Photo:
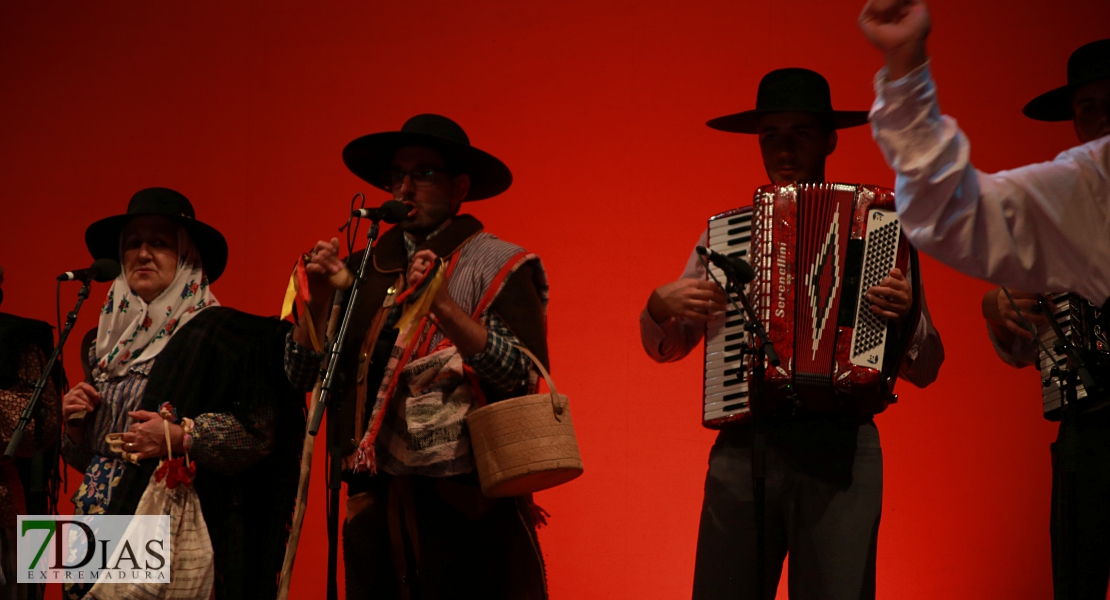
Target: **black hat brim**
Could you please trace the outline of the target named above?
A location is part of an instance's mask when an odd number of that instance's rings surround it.
[[[1050,122],[1068,121],[1072,119],[1072,91],[1075,86],[1069,85],[1051,90],[1034,98],[1023,107],[1022,112],[1026,117],[1036,120]]]
[[[711,119],[705,123],[708,127],[722,131],[734,133],[757,134],[760,120],[764,115],[782,112],[794,112],[789,109],[777,109],[773,110],[755,109]],[[800,110],[796,112],[806,112],[820,117],[829,119],[834,129],[844,129],[868,124],[869,111],[822,111]]]
[[[381,132],[360,137],[349,143],[344,149],[342,154],[344,163],[356,176],[381,189],[389,191],[391,182],[384,178],[395,153],[401,148],[415,146],[433,148],[441,153],[451,169],[469,175],[471,182],[466,201],[482,200],[501,194],[510,187],[512,180],[511,172],[503,162],[487,152],[437,136],[417,133],[399,132]]]
[[[163,216],[181,224],[188,232],[201,257],[204,272],[210,283],[216,281],[225,270],[228,258],[228,246],[225,238],[218,230],[200,221],[159,213],[133,213],[113,216],[96,221],[87,228],[85,234],[86,246],[95,260],[106,258],[123,262],[120,253],[120,235],[127,222],[133,218],[143,216]]]

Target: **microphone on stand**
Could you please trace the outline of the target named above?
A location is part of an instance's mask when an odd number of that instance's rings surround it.
[[[90,281],[103,282],[114,280],[121,273],[121,266],[117,261],[105,258],[94,261],[89,268],[65,272],[57,277],[57,281],[80,281],[86,283]]]
[[[397,200],[386,201],[382,206],[375,208],[364,208],[352,211],[351,216],[370,219],[375,222],[382,221],[392,224],[398,223],[407,217],[410,209],[405,203]],[[329,276],[329,280],[336,289],[348,289],[353,285],[354,277],[350,270],[344,266],[341,270]]]
[[[704,256],[708,261],[724,271],[736,284],[741,285],[749,283],[755,276],[754,272],[750,264],[745,260],[728,256],[702,246],[697,246],[696,251],[698,254]]]
[[[382,220],[387,223],[394,224],[398,223],[408,215],[409,211],[409,207],[401,201],[395,200],[391,200],[384,203],[381,207],[373,208],[364,208],[352,211],[352,216],[356,216],[362,218],[368,218],[374,221]]]

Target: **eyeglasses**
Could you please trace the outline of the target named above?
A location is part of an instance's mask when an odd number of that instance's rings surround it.
[[[447,170],[439,169],[424,168],[405,171],[406,170],[392,169],[386,172],[393,187],[401,186],[406,176],[411,178],[414,185],[418,187],[427,187],[432,185],[435,181],[436,176],[440,174],[449,174]]]

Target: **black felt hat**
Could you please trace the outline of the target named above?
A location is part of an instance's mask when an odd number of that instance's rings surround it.
[[[397,150],[410,146],[428,147],[439,151],[452,169],[470,176],[471,181],[470,190],[465,200],[479,200],[496,196],[509,188],[512,182],[511,172],[503,162],[492,155],[472,146],[467,135],[461,127],[449,118],[433,114],[421,114],[408,119],[399,131],[381,132],[360,137],[349,143],[343,150],[343,162],[357,176],[378,188],[388,191],[391,183],[387,171]]]
[[[1022,113],[1031,119],[1054,122],[1072,120],[1072,94],[1076,87],[1095,81],[1110,78],[1110,38],[1086,44],[1072,53],[1067,64],[1067,85],[1053,89],[1033,99],[1023,108]]]
[[[709,127],[727,132],[757,134],[760,117],[766,114],[780,112],[808,112],[828,120],[835,130],[863,125],[868,122],[868,111],[837,111],[832,108],[830,88],[826,79],[816,71],[800,68],[785,68],[769,72],[760,80],[755,109],[716,118],[706,122]]]
[[[228,257],[228,248],[225,238],[218,230],[196,219],[193,207],[185,196],[171,189],[158,187],[141,190],[132,196],[126,213],[105,218],[95,222],[86,229],[85,236],[86,244],[94,259],[107,258],[120,261],[120,235],[127,222],[133,217],[161,215],[180,223],[188,232],[201,256],[204,271],[209,281],[214,282],[224,272]]]

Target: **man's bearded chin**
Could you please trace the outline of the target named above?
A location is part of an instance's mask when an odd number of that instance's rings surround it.
[[[456,210],[439,218],[430,219],[426,213],[418,212],[414,217],[403,220],[398,224],[402,231],[420,236],[426,236],[437,230],[446,222],[452,219],[459,212]]]

